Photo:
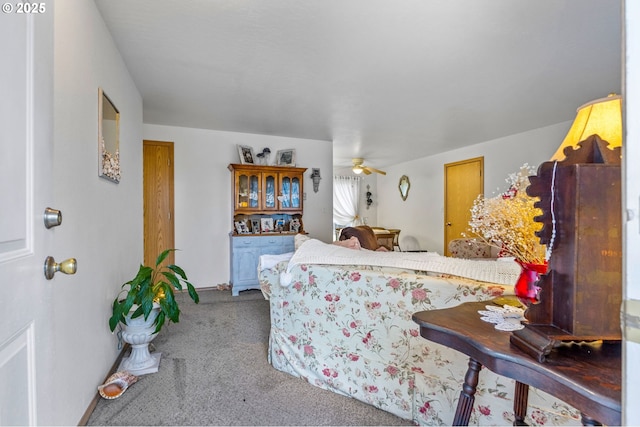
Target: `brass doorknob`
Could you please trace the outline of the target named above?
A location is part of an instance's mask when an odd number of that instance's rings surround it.
[[[64,261],[60,263],[56,263],[53,257],[49,256],[45,259],[44,268],[44,273],[47,280],[51,280],[56,272],[60,271],[65,274],[75,274],[77,270],[77,262],[75,258],[71,258]]]

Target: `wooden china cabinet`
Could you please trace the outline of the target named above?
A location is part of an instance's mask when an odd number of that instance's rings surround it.
[[[237,296],[241,290],[259,289],[257,269],[260,254],[280,254],[294,251],[294,235],[304,231],[302,222],[304,190],[303,185],[305,168],[269,166],[261,166],[246,164],[230,164],[228,167],[232,174],[233,219],[232,230],[230,234],[231,274],[232,295]]]

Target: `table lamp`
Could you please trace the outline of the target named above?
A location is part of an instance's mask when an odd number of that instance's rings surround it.
[[[564,149],[571,146],[575,150],[579,142],[586,140],[590,136],[596,134],[604,141],[608,142],[608,148],[611,149],[622,146],[622,126],[621,95],[610,94],[608,97],[597,99],[587,103],[578,108],[576,117],[565,138],[552,157],[552,161],[556,160],[560,161],[565,159]]]

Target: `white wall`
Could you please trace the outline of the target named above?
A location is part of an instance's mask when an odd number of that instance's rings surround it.
[[[47,350],[55,360],[55,370],[37,375],[52,375],[57,393],[48,397],[55,409],[53,418],[38,420],[46,425],[77,425],[118,354],[117,341],[107,328],[111,304],[121,284],[133,276],[142,260],[143,249],[142,220],[142,100],[118,52],[94,3],[90,1],[59,0],[49,12],[54,13],[54,207],[63,211],[63,225],[54,229],[56,246],[53,255],[58,262],[73,256],[78,261],[77,273],[71,277],[58,273],[50,283],[55,288],[53,305],[54,311],[55,348]],[[122,179],[119,185],[98,177],[98,89],[100,85],[121,112],[120,143]]]
[[[444,253],[444,164],[484,156],[485,179],[484,184],[485,194],[492,195],[505,190],[507,185],[505,180],[510,173],[517,172],[525,162],[532,166],[536,166],[550,158],[562,141],[572,122],[566,122],[530,131],[411,161],[386,168],[387,176],[377,176],[377,189],[378,201],[376,222],[390,228],[401,228],[400,241],[401,248],[406,236],[413,236],[419,241],[420,249]],[[406,201],[401,200],[398,188],[399,179],[403,174],[410,178],[411,187]]]
[[[230,270],[229,235],[233,225],[231,172],[227,168],[230,163],[239,163],[237,144],[252,146],[256,153],[268,146],[271,150],[271,162],[275,162],[275,154],[278,149],[296,148],[296,166],[309,168],[304,175],[304,228],[312,237],[331,242],[332,230],[332,142],[229,132],[145,124],[144,129],[144,139],[174,142],[175,209],[175,246],[181,250],[176,253],[176,263],[184,268],[195,287],[207,287],[230,282]],[[312,168],[320,168],[322,178],[320,182],[318,193],[314,193],[310,176]]]
[[[359,215],[363,224],[374,226],[378,226],[385,227],[386,225],[382,223],[378,223],[378,208],[380,200],[379,200],[377,187],[378,175],[377,173],[372,173],[371,175],[363,176],[360,187],[359,210]],[[367,210],[366,200],[367,184],[370,188],[372,203]],[[353,175],[353,172],[349,173],[345,173],[346,176]]]

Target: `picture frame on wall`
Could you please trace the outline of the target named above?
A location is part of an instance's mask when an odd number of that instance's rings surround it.
[[[106,95],[101,87],[98,87],[98,150],[99,160],[98,164],[99,168],[98,172],[98,176],[118,184],[121,177],[120,157],[119,146],[120,113],[110,98]]]
[[[240,162],[242,164],[255,164],[255,160],[256,158],[252,147],[244,145],[237,145]]]
[[[274,223],[273,218],[262,218],[260,219],[261,227],[261,232],[264,233],[269,233],[274,231]]]
[[[278,166],[289,166],[294,167],[296,159],[296,149],[284,149],[282,150],[278,150],[276,154],[276,162]]]

